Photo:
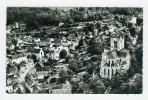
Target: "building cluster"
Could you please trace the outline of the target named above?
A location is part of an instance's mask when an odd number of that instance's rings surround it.
[[[102,54],[102,58],[100,66],[100,74],[101,78],[106,78],[111,79],[118,72],[126,73],[130,66],[130,61],[131,59],[129,51],[125,47],[125,35],[130,36],[129,32],[126,26],[122,26],[122,24],[115,20],[113,14],[112,16],[108,16],[109,18],[101,21],[79,22],[78,25],[71,26],[68,31],[62,30],[58,31],[58,35],[53,33],[43,34],[49,31],[49,30],[43,31],[34,30],[29,32],[24,31],[25,24],[21,24],[15,23],[12,25],[7,26],[7,48],[6,75],[6,91],[9,93],[41,93],[64,94],[71,94],[72,86],[70,82],[67,79],[66,82],[61,84],[57,84],[57,80],[60,76],[59,75],[60,70],[68,70],[69,63],[66,63],[65,58],[64,59],[59,56],[62,50],[66,50],[66,55],[71,55],[69,56],[74,57],[74,52],[78,52],[80,56],[79,60],[83,58],[83,60],[90,59],[90,57],[86,57],[87,53],[87,49],[89,44],[89,40],[95,37],[95,40],[106,44],[106,48],[104,48],[104,52]],[[72,78],[73,80],[83,78],[83,74],[86,73],[85,67],[84,67]],[[64,23],[60,23],[58,27],[51,28],[50,30],[55,30],[61,29],[61,28]],[[135,16],[130,22],[135,24]],[[87,24],[93,25],[92,30]],[[90,14],[92,13],[88,12]]]

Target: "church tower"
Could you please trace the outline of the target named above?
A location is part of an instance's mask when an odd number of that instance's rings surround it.
[[[117,50],[118,50],[118,51],[124,48],[124,36],[121,36],[117,37],[111,37],[110,41],[110,45],[111,47],[110,46],[111,50]]]

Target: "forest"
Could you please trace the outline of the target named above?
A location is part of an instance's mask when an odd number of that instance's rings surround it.
[[[60,8],[44,7],[45,8],[41,7],[8,7],[7,10],[7,25],[14,23],[12,22],[17,22],[24,23],[26,24],[28,29],[36,29],[40,27],[41,26],[53,26],[57,25],[61,22],[66,23],[71,23],[71,22],[73,18],[74,22],[84,22],[96,20],[102,20],[104,15],[113,14],[128,15],[133,15],[137,16],[139,13],[140,11],[142,14],[142,8],[123,8],[111,7],[113,8],[105,7],[80,7],[68,8],[65,10],[59,7]],[[102,13],[103,11],[103,15]]]

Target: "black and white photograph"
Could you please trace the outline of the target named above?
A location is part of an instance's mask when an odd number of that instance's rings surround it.
[[[6,85],[5,92],[8,94],[142,94],[143,92],[143,7],[99,7],[99,5],[95,7],[69,7],[65,6],[51,7],[6,7],[6,61],[5,65],[6,73]]]

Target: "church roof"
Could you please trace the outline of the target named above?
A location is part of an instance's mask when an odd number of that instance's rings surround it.
[[[121,57],[124,58],[128,55],[128,51],[126,49],[122,49],[119,51],[114,51],[116,50],[105,52],[103,54],[104,57],[105,55],[107,59],[114,59],[118,57],[121,58]]]
[[[127,52],[118,52],[118,56],[121,57],[126,57],[127,56]]]

